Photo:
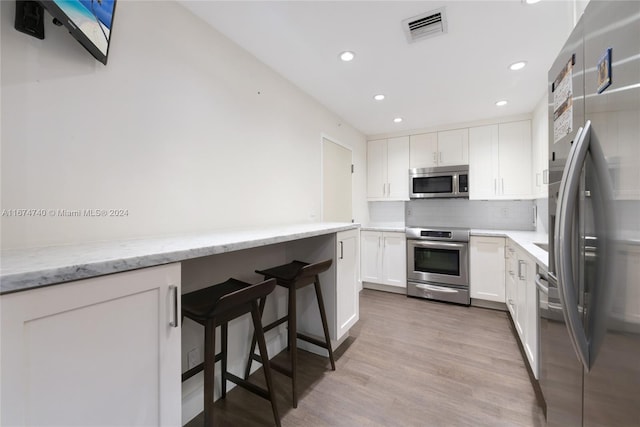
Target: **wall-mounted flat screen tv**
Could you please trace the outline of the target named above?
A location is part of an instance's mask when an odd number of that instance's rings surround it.
[[[116,0],[54,0],[41,2],[53,17],[63,24],[76,39],[99,61],[106,65],[109,49]]]

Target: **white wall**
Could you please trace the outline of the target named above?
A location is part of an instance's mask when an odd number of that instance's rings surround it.
[[[94,60],[63,28],[53,26],[47,14],[46,39],[41,41],[13,30],[15,2],[1,3],[1,113],[2,209],[127,209],[127,217],[2,217],[2,249],[128,238],[230,227],[321,220],[321,133],[353,148],[356,173],[354,177],[354,216],[356,221],[367,222],[366,185],[366,146],[364,136],[331,112],[173,1],[119,1],[116,12],[109,61],[106,67]]]

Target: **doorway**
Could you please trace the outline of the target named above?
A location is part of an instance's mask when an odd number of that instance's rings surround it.
[[[335,141],[322,136],[322,221],[331,222],[352,222],[352,150]]]

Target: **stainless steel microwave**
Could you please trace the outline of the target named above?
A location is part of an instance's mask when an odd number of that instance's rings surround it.
[[[409,195],[410,199],[436,198],[469,198],[469,165],[460,165],[458,166],[448,166],[429,168],[417,168],[409,170]]]

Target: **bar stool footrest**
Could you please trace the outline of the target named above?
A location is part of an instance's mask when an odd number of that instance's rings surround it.
[[[286,323],[288,320],[288,316],[285,316],[265,326],[263,326],[263,331],[265,332],[270,330],[281,324]]]
[[[182,378],[181,381],[183,382],[192,377],[198,373],[204,370],[204,362],[201,362],[201,363],[186,371],[182,374]],[[217,362],[222,360],[222,353],[218,353],[215,357],[214,363],[218,363]]]
[[[328,349],[328,345],[325,342],[309,336],[299,332],[297,334],[297,338],[305,341],[320,347],[323,348]]]

